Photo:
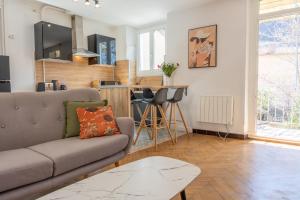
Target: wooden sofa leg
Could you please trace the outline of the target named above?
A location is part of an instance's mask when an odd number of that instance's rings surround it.
[[[88,174],[86,174],[81,176],[80,175],[79,180],[81,180],[85,179],[89,177]]]
[[[118,161],[116,162],[115,163],[115,167],[119,167],[120,166],[120,162]]]
[[[85,179],[89,177],[90,176],[87,174],[82,177]]]

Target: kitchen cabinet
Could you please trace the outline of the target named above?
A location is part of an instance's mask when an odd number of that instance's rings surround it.
[[[102,86],[104,87],[100,87],[100,96],[102,100],[106,99],[108,101],[108,105],[111,105],[114,113],[115,115],[115,117],[128,117],[129,115],[129,100],[128,87],[118,86]]]
[[[116,39],[114,38],[109,37],[96,34],[93,35],[89,36],[88,37],[88,50],[93,52],[99,54],[100,56],[92,58],[89,59],[89,64],[91,65],[95,64],[114,65],[116,64]]]

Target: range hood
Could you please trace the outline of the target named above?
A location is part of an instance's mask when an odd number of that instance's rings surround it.
[[[83,36],[84,38],[83,31],[83,20],[81,16],[73,15],[72,18],[72,40],[73,56],[88,57],[86,58],[96,57],[100,56],[100,55],[93,52],[89,51],[83,47]]]

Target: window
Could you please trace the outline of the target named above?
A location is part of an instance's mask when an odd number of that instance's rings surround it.
[[[165,38],[165,29],[161,28],[157,28],[159,29],[153,29],[146,31],[141,32],[139,35],[139,57],[138,72],[144,74],[156,74],[161,73],[161,71],[158,67],[158,65],[162,64],[164,62],[166,45],[164,44],[166,43]]]

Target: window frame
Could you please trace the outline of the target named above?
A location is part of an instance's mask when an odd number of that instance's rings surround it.
[[[258,13],[259,18],[258,16],[259,23],[262,20],[266,20],[278,17],[281,17],[291,15],[293,14],[298,15],[296,14],[300,15],[300,7],[296,8],[292,8],[276,11],[267,13],[259,14]]]
[[[260,8],[259,1],[254,1],[250,3],[250,16],[253,17],[250,21],[251,23],[251,27],[256,29],[251,31],[249,41],[251,41],[249,45],[248,71],[249,75],[248,79],[253,83],[253,87],[249,87],[249,95],[251,99],[253,96],[253,101],[248,101],[248,110],[250,111],[248,114],[248,130],[250,138],[260,138],[262,137],[257,135],[257,107],[258,85],[258,60],[259,56],[258,52],[259,46],[259,24],[261,20],[266,20],[278,17],[282,17],[291,14],[300,14],[300,8],[293,8],[287,9],[266,13],[260,13]]]
[[[155,61],[154,54],[154,43],[155,45],[154,38],[154,33],[155,31],[163,29],[165,32],[165,48],[166,46],[166,25],[157,25],[159,26],[154,26],[142,29],[139,30],[137,36],[137,42],[138,46],[137,53],[137,75],[140,76],[158,76],[162,75],[162,73],[161,69],[154,69],[154,59]],[[141,70],[140,53],[140,35],[148,32],[149,32],[150,36],[150,70]]]

